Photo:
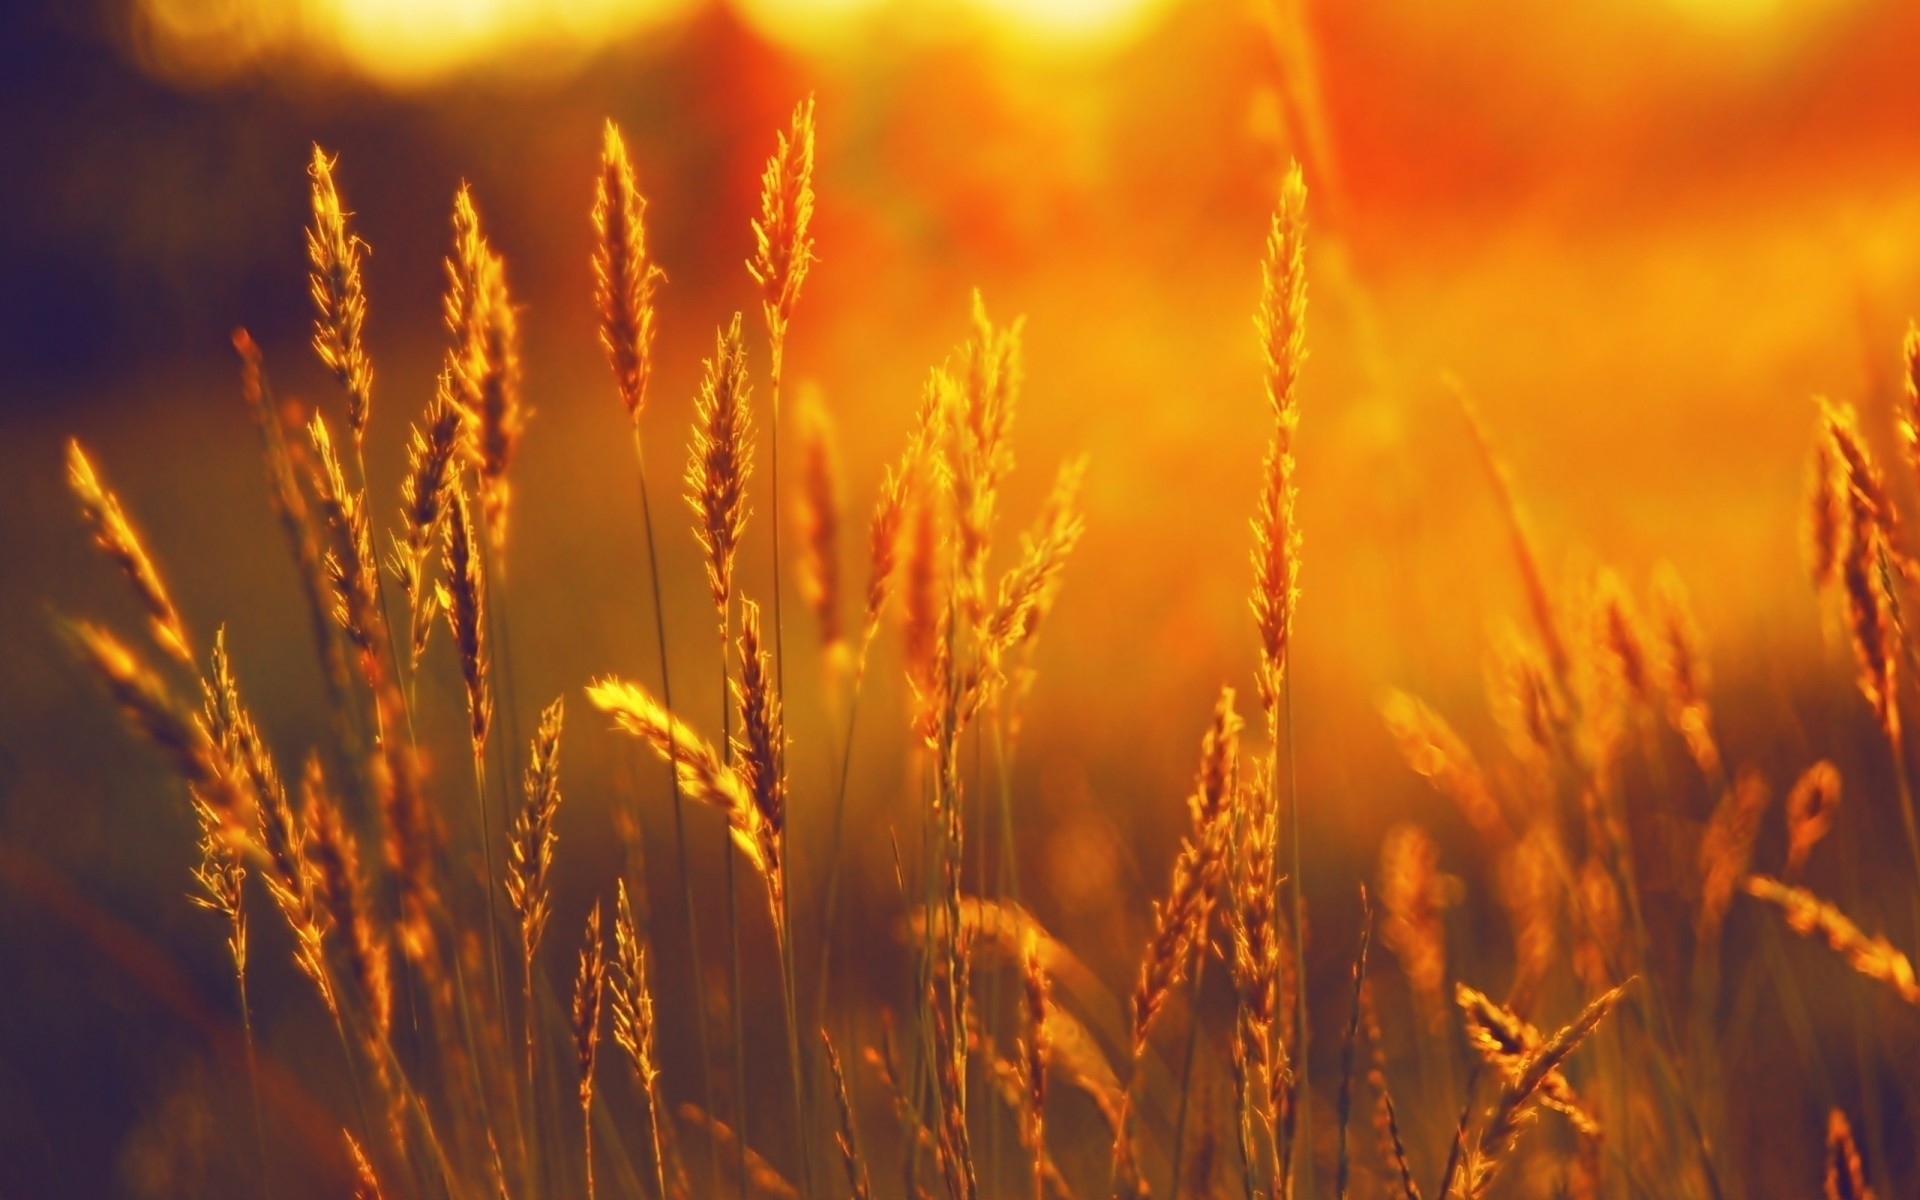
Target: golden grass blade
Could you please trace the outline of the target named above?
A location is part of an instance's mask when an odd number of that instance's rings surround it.
[[[814,255],[811,228],[814,200],[812,177],[815,153],[814,101],[810,97],[795,108],[789,130],[778,135],[775,150],[763,174],[760,215],[752,222],[756,253],[748,261],[748,272],[762,288],[762,302],[775,356],[774,373],[779,374],[778,358],[790,317]]]
[[[1890,986],[1908,1003],[1920,1008],[1920,984],[1916,983],[1914,969],[1908,956],[1894,948],[1881,934],[1869,938],[1854,922],[1833,905],[1802,888],[1789,886],[1765,876],[1752,874],[1741,884],[1750,895],[1779,907],[1790,927],[1801,936],[1819,936],[1857,972]]]
[[[798,419],[801,456],[801,485],[795,509],[805,552],[800,564],[800,588],[803,599],[813,612],[819,632],[829,689],[838,675],[847,653],[841,615],[841,584],[839,554],[840,507],[838,467],[831,419],[817,397],[803,389]]]
[[[1348,1131],[1350,1120],[1354,1063],[1362,1016],[1362,996],[1366,981],[1367,956],[1372,930],[1372,910],[1363,884],[1361,888],[1362,924],[1353,971],[1353,981],[1350,1014],[1342,1045],[1342,1069],[1337,1106],[1338,1148],[1337,1157],[1336,1196],[1341,1200],[1347,1196],[1350,1170],[1348,1147]]]
[[[698,398],[691,457],[686,475],[689,503],[696,515],[695,533],[706,555],[709,589],[724,630],[731,597],[736,554],[747,520],[746,485],[752,471],[752,422],[746,403],[748,390],[741,320],[738,313],[717,337],[715,355],[707,360]]]
[[[784,772],[785,737],[780,703],[770,677],[770,659],[761,639],[759,606],[749,600],[743,603],[738,645],[741,673],[734,686],[740,717],[740,735],[735,754],[745,789],[758,814],[758,825],[766,829],[776,852],[769,862],[768,879],[775,889],[773,911],[780,913],[785,876],[777,850],[784,838],[787,783]]]
[[[550,912],[550,874],[556,841],[554,822],[562,796],[559,784],[559,759],[565,700],[561,696],[544,709],[531,746],[524,784],[525,802],[515,820],[508,846],[506,890],[520,920],[523,955],[530,964],[538,949]]]
[[[1811,577],[1817,591],[1824,591],[1836,583],[1847,536],[1845,484],[1832,442],[1823,429],[1815,438],[1807,470],[1807,494],[1804,538]]]
[[[1254,583],[1250,601],[1260,642],[1261,661],[1258,679],[1262,704],[1273,726],[1298,594],[1300,536],[1294,511],[1297,493],[1293,442],[1299,419],[1295,388],[1306,354],[1304,343],[1306,298],[1305,251],[1305,184],[1297,162],[1288,169],[1271,225],[1262,270],[1262,295],[1255,322],[1265,363],[1265,388],[1275,423],[1263,466],[1261,497],[1254,521]]]
[[[651,373],[656,321],[653,290],[666,277],[648,255],[645,221],[646,202],[639,192],[624,140],[613,120],[606,121],[593,216],[596,239],[594,255],[595,297],[600,317],[600,339],[615,378],[618,393],[636,429],[644,409]]]
[[[317,759],[309,758],[302,781],[305,869],[310,873],[319,906],[326,915],[328,930],[347,965],[348,977],[369,1024],[368,1056],[385,1072],[384,1046],[391,1032],[392,1004],[388,938],[379,924],[360,865],[359,845],[325,780]]]
[[[264,742],[242,702],[226,648],[224,626],[216,631],[209,675],[202,680],[204,726],[236,772],[244,775],[255,797],[258,826],[254,835],[265,857],[261,877],[295,940],[295,964],[314,982],[330,1012],[338,1009],[323,944],[327,920],[316,893],[316,880],[306,860],[307,837],[296,818],[286,789]]]
[[[1456,1002],[1461,1010],[1470,1044],[1488,1065],[1510,1078],[1526,1070],[1530,1056],[1539,1052],[1545,1041],[1537,1029],[1511,1010],[1463,983],[1456,985]],[[1556,1069],[1547,1073],[1538,1086],[1542,1102],[1568,1116],[1578,1131],[1597,1136],[1600,1125],[1585,1111],[1565,1074]]]
[[[1370,981],[1362,980],[1360,1003],[1370,1055],[1368,1078],[1377,1096],[1377,1110],[1374,1122],[1383,1160],[1395,1169],[1404,1200],[1421,1200],[1421,1194],[1408,1163],[1399,1121],[1387,1079],[1385,1050]]]
[[[93,669],[135,728],[166,756],[195,799],[216,817],[223,837],[244,853],[261,854],[252,834],[259,825],[252,791],[208,732],[200,718],[185,711],[161,679],[145,663],[109,632],[83,621],[65,621],[61,627],[78,656]]]
[[[1560,624],[1554,600],[1532,538],[1527,516],[1513,485],[1510,468],[1498,451],[1473,399],[1462,382],[1448,374],[1441,380],[1462,412],[1505,523],[1528,603],[1530,614],[1555,677],[1564,688],[1570,676],[1572,662]]]
[[[968,623],[978,628],[987,614],[986,565],[990,552],[1000,484],[1013,465],[1008,438],[1023,379],[1022,348],[1023,318],[1003,328],[994,327],[978,291],[973,298],[972,335],[961,351],[962,369],[956,379],[935,384],[949,410],[947,421],[946,474],[952,490],[957,556],[955,586],[958,603]]]
[[[376,1173],[359,1144],[349,1132],[344,1135],[355,1177],[353,1200],[383,1200],[383,1194]]]
[[[723,1152],[729,1148],[738,1147],[745,1166],[744,1185],[749,1195],[757,1194],[775,1200],[798,1200],[800,1192],[772,1164],[750,1146],[745,1145],[732,1127],[691,1103],[683,1103],[677,1110],[679,1116],[690,1125],[703,1130],[719,1145]]]
[[[587,691],[593,705],[611,714],[622,729],[648,743],[660,756],[674,765],[686,796],[717,809],[726,816],[735,845],[756,871],[766,876],[779,859],[772,829],[766,825],[739,772],[723,764],[714,749],[692,732],[684,722],[670,716],[645,689],[609,676],[591,685]]]
[[[841,1059],[824,1026],[819,1032],[828,1063],[839,1120],[836,1140],[852,1200],[870,1200],[872,1190],[868,1168],[860,1152],[855,1127],[853,1108]]]
[[[451,372],[443,370],[423,418],[424,429],[419,424],[410,429],[407,470],[402,483],[402,522],[405,536],[396,535],[392,563],[409,609],[410,669],[416,673],[427,644],[438,608],[439,591],[430,585],[428,574],[431,555],[450,505],[448,498],[453,482],[454,460],[460,448],[463,418],[453,399]]]
[[[1477,1148],[1469,1154],[1463,1166],[1466,1195],[1477,1198],[1485,1194],[1508,1159],[1525,1124],[1531,1102],[1542,1096],[1547,1081],[1614,1007],[1634,980],[1630,980],[1591,1001],[1575,1019],[1503,1071],[1502,1086]]]
[[[1789,845],[1784,874],[1789,878],[1797,876],[1803,869],[1813,850],[1827,835],[1837,814],[1842,799],[1842,778],[1836,766],[1824,758],[1805,770],[1789,794],[1786,806]]]
[[[615,954],[608,982],[613,1038],[626,1054],[644,1096],[651,1158],[654,1166],[656,1194],[659,1200],[668,1200],[665,1154],[661,1130],[662,1102],[658,1084],[660,1074],[655,1051],[656,1029],[655,1005],[650,981],[647,948],[634,920],[624,880],[618,881],[615,923]]]
[[[1413,770],[1427,779],[1436,791],[1452,800],[1490,849],[1500,850],[1515,840],[1514,832],[1491,789],[1482,768],[1466,744],[1444,719],[1416,697],[1391,689],[1380,707],[1388,729]]]
[[[1761,823],[1771,799],[1771,791],[1762,775],[1749,768],[1741,771],[1733,787],[1725,792],[1713,812],[1702,837],[1698,859],[1701,876],[1701,897],[1697,928],[1702,939],[1716,939],[1740,880],[1746,874]]]
[[[1379,937],[1398,961],[1415,995],[1427,1006],[1429,1017],[1442,1006],[1446,971],[1446,943],[1444,919],[1444,893],[1438,869],[1438,846],[1422,828],[1407,823],[1391,827],[1383,840],[1378,891],[1384,916]]]
[[[445,303],[446,320],[455,340],[450,366],[457,401],[466,421],[465,452],[480,479],[480,498],[491,547],[505,552],[510,494],[507,476],[528,416],[521,394],[522,369],[518,315],[507,285],[504,260],[487,243],[469,189],[463,184],[455,199],[455,254],[448,262],[449,289]]]
[[[1049,1037],[1050,983],[1045,971],[1038,937],[1030,934],[1023,958],[1022,970],[1027,1035],[1021,1046],[1026,1088],[1025,1130],[1023,1141],[1030,1147],[1033,1157],[1033,1199],[1044,1200],[1047,1193],[1045,1123],[1048,1067],[1053,1054]]]
[[[117,497],[98,477],[97,472],[77,440],[68,441],[68,477],[71,488],[79,500],[83,516],[93,529],[96,543],[128,581],[147,616],[157,645],[185,666],[194,667],[191,643],[183,622],[137,532],[127,520]]]
[[[347,394],[349,424],[356,447],[363,443],[370,415],[372,368],[364,343],[364,326],[367,309],[361,266],[365,243],[349,229],[333,174],[337,161],[315,145],[310,163],[312,221],[306,235],[310,271],[309,286],[316,313],[313,345],[323,364],[332,372]]]
[[[591,1115],[601,1020],[606,984],[606,963],[600,902],[596,901],[589,914],[571,1006],[571,1024],[579,1073],[578,1095],[585,1141],[584,1150],[586,1189],[589,1200],[595,1195],[593,1164]]]
[[[1600,628],[1598,642],[1603,647],[1628,698],[1637,704],[1648,705],[1653,702],[1655,691],[1651,662],[1629,592],[1617,574],[1610,569],[1602,568],[1596,580],[1597,609]]]
[[[480,561],[474,525],[464,491],[456,480],[451,487],[451,516],[446,543],[445,564],[450,599],[448,617],[459,659],[467,696],[472,754],[477,761],[482,759],[491,724],[492,700],[489,684],[489,659],[486,641],[486,581]]]
[[[1874,1192],[1867,1184],[1861,1159],[1850,1124],[1842,1110],[1835,1108],[1830,1111],[1828,1125],[1826,1167],[1824,1186],[1825,1200],[1872,1200]]]
[[[354,738],[348,711],[350,680],[345,660],[335,635],[331,616],[321,537],[300,484],[287,431],[305,423],[297,418],[287,418],[275,406],[257,345],[243,328],[233,334],[233,344],[242,361],[242,396],[261,439],[263,464],[269,485],[269,501],[281,525],[297,569],[308,610],[310,628],[341,746],[346,747]]]
[[[1144,1056],[1151,1027],[1165,1000],[1186,974],[1197,949],[1206,952],[1210,918],[1225,871],[1232,803],[1237,782],[1239,717],[1235,711],[1233,689],[1223,688],[1202,743],[1201,763],[1194,790],[1189,799],[1191,826],[1176,855],[1168,899],[1154,904],[1154,927],[1132,997],[1132,1060],[1136,1069]]]

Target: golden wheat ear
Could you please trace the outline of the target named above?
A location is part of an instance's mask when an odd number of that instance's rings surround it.
[[[1883,935],[1868,936],[1838,908],[1803,888],[1788,886],[1766,876],[1750,875],[1741,882],[1746,893],[1780,908],[1790,928],[1804,937],[1820,936],[1834,952],[1842,956],[1856,972],[1890,986],[1906,1002],[1920,1008],[1920,983],[1916,983],[1915,970],[1908,956],[1891,945]]]
[[[795,107],[789,129],[778,135],[776,147],[763,174],[760,212],[752,224],[756,250],[747,265],[750,274],[760,286],[766,321],[777,354],[810,264],[814,261],[811,227],[814,205],[813,175],[815,152],[814,102],[811,96]]]
[[[1873,1200],[1875,1193],[1867,1184],[1863,1163],[1848,1120],[1842,1110],[1835,1108],[1830,1111],[1828,1123],[1826,1166],[1823,1194],[1826,1200]]]
[[[722,637],[726,637],[736,555],[747,520],[746,487],[752,472],[752,422],[746,403],[748,390],[741,318],[736,312],[728,326],[717,334],[715,355],[707,360],[696,404],[696,418],[686,479],[688,502],[696,516],[695,532],[705,554],[710,592],[721,621]]]
[[[852,1200],[871,1200],[871,1186],[868,1168],[861,1154],[855,1129],[853,1107],[841,1059],[825,1027],[819,1031],[833,1087],[839,1123],[836,1139]]]
[[[602,904],[596,901],[588,916],[571,1009],[571,1024],[580,1076],[578,1093],[585,1139],[584,1150],[586,1189],[589,1200],[595,1195],[593,1164],[591,1111],[595,1085],[595,1071],[606,982],[605,942],[602,933]]]
[[[656,1017],[646,945],[635,921],[624,880],[618,882],[614,930],[614,957],[608,980],[609,1002],[614,1040],[627,1056],[645,1101],[651,1155],[655,1170],[657,1195],[667,1197],[665,1152],[661,1126],[661,1097],[658,1085],[660,1073],[655,1051]]]
[[[349,1133],[343,1134],[354,1173],[354,1185],[353,1200],[384,1200],[380,1184],[373,1167],[356,1139]]]
[[[117,496],[104,484],[78,440],[69,440],[67,457],[69,482],[99,547],[127,580],[148,617],[155,642],[171,656],[189,668],[196,666],[190,640],[184,624],[141,539],[126,517]]]
[[[373,371],[363,338],[367,307],[362,274],[363,241],[350,230],[334,176],[337,160],[314,145],[310,166],[312,221],[307,231],[310,294],[315,307],[314,348],[324,365],[331,371],[347,394],[349,423],[356,449],[362,445],[369,420]]]
[[[801,486],[794,506],[805,552],[800,564],[800,591],[813,613],[819,630],[826,684],[830,693],[848,655],[841,615],[840,529],[841,519],[839,470],[832,421],[815,391],[803,388],[798,418],[801,453]]]
[[[644,409],[651,373],[656,321],[653,293],[665,275],[648,256],[645,222],[646,201],[639,192],[624,139],[615,122],[606,122],[592,218],[596,236],[594,255],[595,297],[600,319],[600,339],[613,373],[620,398],[636,428]]]

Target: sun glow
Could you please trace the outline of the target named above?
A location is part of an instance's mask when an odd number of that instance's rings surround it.
[[[127,33],[135,52],[147,69],[176,82],[203,86],[289,60],[338,67],[397,87],[428,84],[460,71],[479,70],[534,78],[564,76],[593,52],[631,38],[661,31],[714,0],[138,0]],[[1137,34],[1148,16],[1168,0],[802,0],[725,0],[742,17],[771,40],[812,49],[855,40],[864,22],[882,16],[913,24],[945,27],[951,17],[975,17],[1014,40],[1069,46],[1108,46]]]

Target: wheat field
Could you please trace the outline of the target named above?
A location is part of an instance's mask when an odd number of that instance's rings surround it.
[[[741,166],[734,205],[662,170],[672,127],[554,105],[553,208],[575,214],[566,236],[534,230],[507,185],[524,165],[479,162],[424,214],[374,205],[420,198],[316,132],[273,148],[304,227],[263,270],[301,280],[298,312],[227,313],[231,347],[190,349],[191,410],[34,415],[5,461],[36,478],[1,549],[30,547],[6,594],[34,642],[5,708],[0,975],[0,1195],[763,1198],[1898,1197],[1920,1186],[1920,836],[1910,744],[1920,545],[1920,220],[1884,237],[1894,282],[1852,311],[1811,284],[1751,327],[1701,301],[1672,263],[1752,251],[1698,230],[1652,257],[1662,301],[1729,346],[1680,335],[1651,368],[1593,339],[1539,350],[1502,328],[1451,360],[1390,334],[1436,285],[1377,286],[1361,219],[1368,174],[1335,169],[1340,93],[1315,91],[1313,24],[1282,3],[1199,27],[1260,42],[1273,116],[1238,204],[1202,204],[1221,276],[1185,276],[1143,232],[1138,261],[1061,238],[1057,275],[963,261],[977,228],[912,252],[916,201],[880,201],[877,227],[848,217],[887,177],[846,168],[872,119],[843,88],[784,78],[713,142]],[[1596,413],[1660,370],[1765,389],[1766,407],[1579,419],[1562,462],[1540,455],[1541,403],[1509,394],[1542,357]],[[1749,346],[1799,318],[1858,338],[1767,375]],[[1556,296],[1536,263],[1480,310],[1518,321]],[[1630,494],[1664,462],[1684,481]]]

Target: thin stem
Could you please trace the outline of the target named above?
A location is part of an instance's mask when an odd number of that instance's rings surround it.
[[[741,1200],[747,1200],[749,1185],[747,1166],[748,1125],[745,1075],[744,998],[739,947],[739,928],[735,857],[730,829],[723,829],[729,951],[729,991],[731,996],[735,1103],[735,1127]],[[731,766],[732,756],[728,609],[723,606],[720,630],[721,667],[722,749],[723,760]]]
[[[595,1200],[596,1188],[593,1167],[593,1142],[592,1135],[591,1102],[582,1103],[583,1151],[587,1200]]]
[[[1304,914],[1302,864],[1292,698],[1293,674],[1290,669],[1283,683],[1283,705],[1286,730],[1286,761],[1288,776],[1292,918],[1296,980],[1296,1012],[1294,1057],[1297,1061],[1289,1153],[1297,1137],[1307,1141],[1308,1153],[1296,1156],[1295,1195],[1310,1197],[1314,1195],[1309,1080],[1307,963],[1304,958]]]
[[[800,1194],[804,1197],[811,1193],[811,1155],[802,1054],[799,1047],[799,1025],[789,902],[783,899],[776,925],[788,1034],[788,1046],[794,1099],[796,1140],[799,1148],[800,1174]],[[783,853],[783,872],[786,859]]]
[[[821,1020],[825,1022],[829,975],[840,875],[844,815],[849,784],[850,767],[862,689],[860,677],[856,677],[849,702],[847,722],[839,762],[821,928],[821,943],[816,1008]]]
[[[525,987],[524,1000],[525,1060],[528,1102],[530,1112],[538,1112],[538,1087],[536,1069],[536,1013],[534,999],[534,954],[523,938],[523,960]],[[531,1188],[536,1168],[534,1162],[538,1137],[531,1136],[539,1123],[536,1115],[529,1123],[529,1140],[526,1157],[527,1185]]]
[[[780,404],[784,349],[784,324],[771,331],[769,384],[772,425],[769,438],[770,452],[770,485],[772,500],[769,521],[771,532],[773,576],[773,616],[775,672],[775,692],[784,712],[784,666],[782,600],[784,577],[781,567],[780,533],[781,519],[780,452]],[[775,750],[784,759],[784,747]]]
[[[488,925],[488,962],[497,1010],[505,1020],[506,1009],[503,984],[498,959],[497,946],[499,938],[495,896],[495,877],[491,852],[490,822],[486,797],[486,777],[483,745],[475,745],[473,754],[474,776],[483,851],[484,885],[487,903]]]
[[[1203,936],[1194,949],[1191,973],[1192,981],[1189,1003],[1188,1034],[1181,1073],[1181,1086],[1177,1105],[1169,1194],[1178,1200],[1185,1143],[1185,1132],[1189,1107],[1191,1075],[1196,1057],[1200,1026],[1200,1004],[1203,992],[1205,967],[1209,956],[1207,940]]]
[[[651,1152],[656,1180],[656,1200],[670,1200],[666,1182],[664,1152],[660,1131],[661,1109],[661,1100],[656,1083],[647,1083],[644,1088],[648,1115],[647,1121]]]
[[[690,963],[689,980],[693,988],[695,1017],[701,1064],[701,1083],[707,1113],[713,1114],[712,1066],[704,1004],[700,1003],[699,980],[702,958],[689,864],[682,792],[676,768],[671,762],[666,765],[672,799],[677,864],[682,890],[682,902],[687,924]],[[632,440],[638,480],[640,504],[645,532],[663,705],[666,710],[670,739],[676,719],[671,690],[660,576],[639,425],[637,419],[632,423]],[[709,1162],[713,1189],[717,1193],[720,1179],[718,1149],[709,1138]]]
[[[250,1013],[246,973],[244,967],[244,945],[245,927],[244,918],[237,915],[234,921],[237,952],[235,956],[237,988],[249,1082],[254,1130],[263,1198],[270,1197],[271,1192],[265,1148],[264,1125],[260,1100],[256,1045]]]

